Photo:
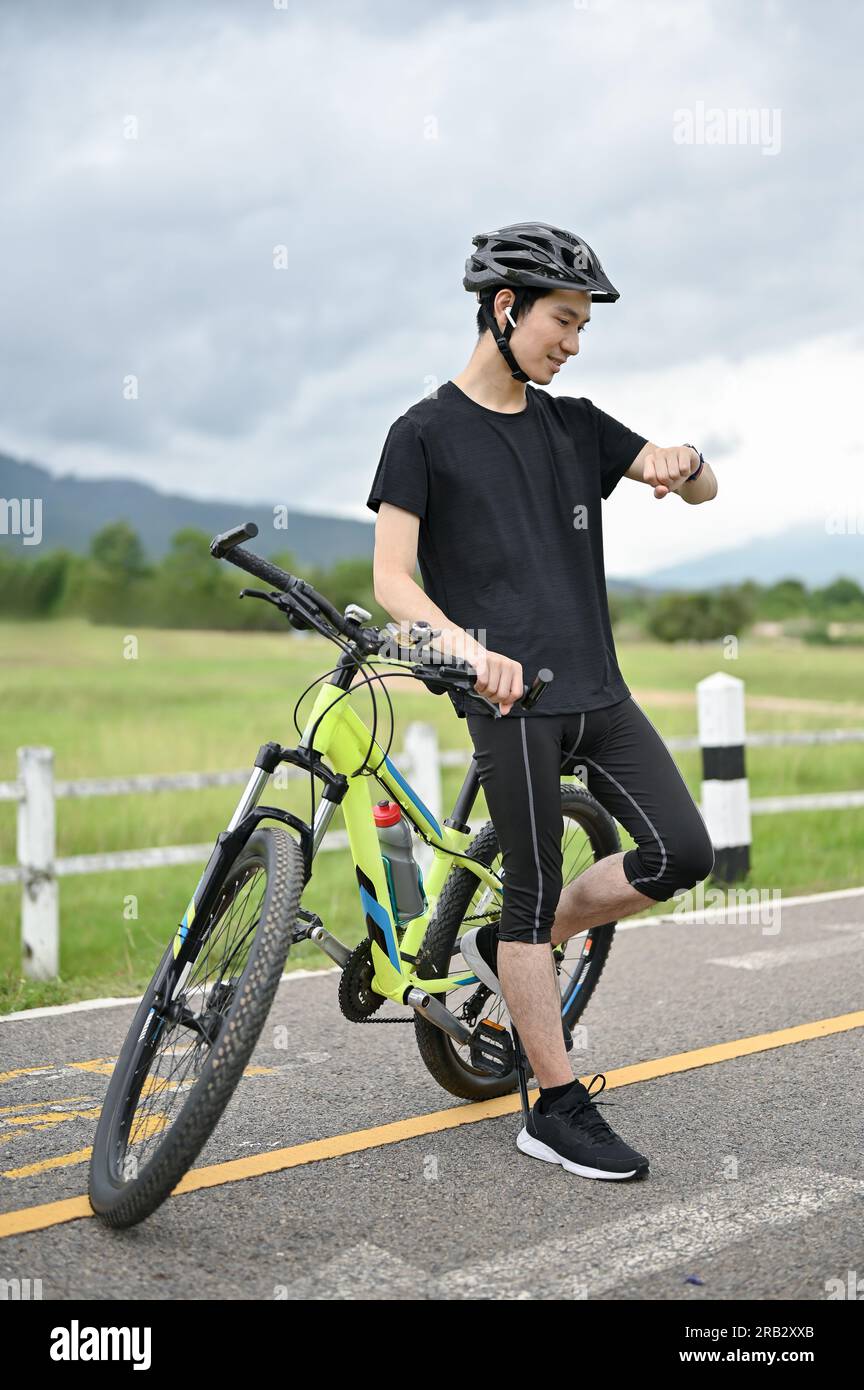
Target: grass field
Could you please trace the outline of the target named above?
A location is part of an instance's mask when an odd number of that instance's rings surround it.
[[[57,778],[248,768],[260,744],[270,738],[294,746],[298,738],[291,712],[302,690],[338,660],[338,650],[319,637],[145,630],[138,633],[138,659],[124,659],[124,631],[69,622],[0,625],[0,781],[16,778],[18,746],[40,744],[53,746]],[[61,977],[50,984],[25,981],[20,974],[19,888],[0,886],[0,1011],[108,994],[133,994],[143,989],[198,879],[196,865],[61,878]],[[695,684],[719,669],[746,681],[748,731],[864,727],[864,688],[861,651],[744,639],[736,660],[725,660],[721,643],[677,646],[639,642],[619,645],[619,662],[634,696],[664,736],[696,733]],[[60,856],[161,845],[209,842],[226,823],[238,798],[239,788],[58,801],[57,851]],[[753,886],[798,893],[860,885],[864,876],[864,809],[753,817]],[[864,744],[748,751],[747,765],[752,796],[864,788]],[[348,853],[319,854],[303,900],[343,941],[358,941],[364,930]],[[420,718],[436,725],[441,747],[472,751],[467,730],[447,699],[418,689],[390,688],[397,722],[392,751],[398,763],[406,723]],[[0,802],[0,865],[15,862],[15,807]],[[304,780],[272,794],[272,801],[309,817],[309,784]],[[699,799],[699,753],[676,755],[693,797]],[[287,968],[330,965],[316,947],[293,950]],[[444,801],[449,811],[465,773],[457,767],[444,770]],[[357,712],[370,719],[369,693],[352,696]],[[137,897],[137,918],[123,915],[129,896]],[[300,726],[315,696],[309,692],[299,713]],[[481,795],[473,815],[487,814]],[[634,843],[621,827],[622,846]],[[343,828],[338,810],[332,827]]]

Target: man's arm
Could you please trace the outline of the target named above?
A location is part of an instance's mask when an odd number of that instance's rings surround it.
[[[689,475],[699,466],[698,454],[688,445],[663,448],[649,441],[640,451],[624,475],[654,487],[654,497],[662,498],[669,492],[677,492],[688,504],[696,504],[711,500],[717,495],[718,488],[717,479],[706,460],[697,479],[688,482]]]
[[[396,505],[381,502],[376,527],[373,566],[373,584],[375,599],[399,625],[406,646],[411,623],[418,620],[426,620],[432,629],[441,629],[441,635],[431,640],[430,645],[447,656],[463,658],[473,665],[481,647],[470,635],[452,622],[413,579],[417,558],[417,547],[420,517]]]

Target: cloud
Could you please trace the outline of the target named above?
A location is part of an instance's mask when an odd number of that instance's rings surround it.
[[[3,449],[88,475],[125,474],[196,494],[281,499],[360,514],[388,424],[436,383],[460,372],[473,346],[474,302],[460,286],[472,234],[527,216],[567,225],[590,240],[622,295],[617,305],[598,305],[580,357],[555,389],[590,397],[640,431],[651,418],[672,443],[682,436],[730,442],[723,467],[758,470],[770,507],[799,520],[809,509],[815,446],[846,459],[858,434],[849,410],[828,416],[823,397],[860,362],[859,162],[852,134],[861,123],[859,11],[839,3],[725,4],[718,0],[460,5],[334,3],[319,11],[219,3],[31,6],[6,0],[0,21],[5,64],[0,142],[6,211],[1,247],[9,278],[0,360]],[[674,112],[698,106],[723,113],[749,108],[782,113],[779,154],[743,143],[676,144]],[[705,545],[711,521],[688,508],[689,534]],[[807,445],[788,419],[791,408],[807,420]],[[274,247],[286,247],[287,269],[274,269]],[[123,398],[127,378],[137,378],[137,400]]]
[[[654,498],[651,488],[624,478],[606,504],[604,516],[604,553],[608,574],[637,576],[780,531],[806,520],[821,530],[838,510],[864,517],[864,429],[861,425],[857,384],[864,375],[864,354],[855,334],[838,335],[730,363],[718,357],[647,374],[638,372],[608,376],[586,369],[582,392],[639,433],[660,444],[695,443],[715,469],[719,494],[709,505],[689,506],[679,497]],[[734,420],[735,437],[724,434]]]

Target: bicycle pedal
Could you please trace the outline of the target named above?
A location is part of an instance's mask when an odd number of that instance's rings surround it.
[[[477,1026],[470,1040],[469,1050],[472,1066],[479,1070],[495,1076],[506,1076],[513,1072],[515,1065],[515,1054],[512,1038],[505,1026],[484,1018]]]
[[[292,944],[296,944],[307,939],[312,928],[324,926],[321,918],[313,912],[300,908],[294,926],[292,936]]]

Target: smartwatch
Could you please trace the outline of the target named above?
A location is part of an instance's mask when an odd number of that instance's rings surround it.
[[[704,464],[704,459],[701,452],[693,445],[685,442],[685,446],[694,450],[699,455],[699,463],[695,471],[684,481],[692,481],[698,476],[702,469]]]

